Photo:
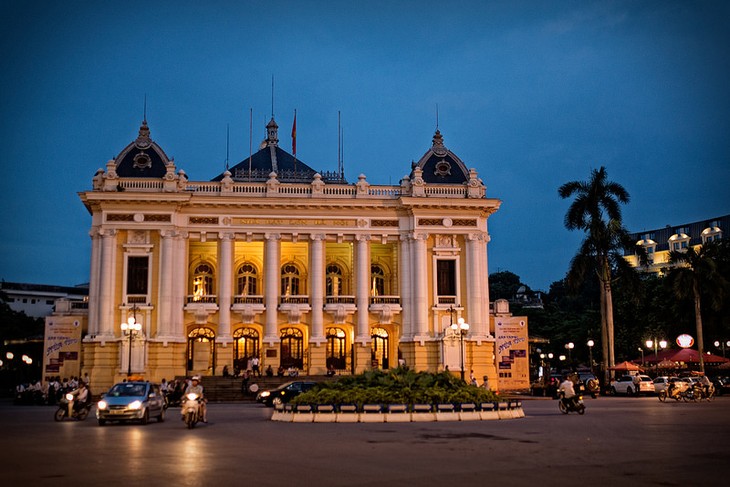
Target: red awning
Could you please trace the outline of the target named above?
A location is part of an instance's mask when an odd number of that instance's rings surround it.
[[[645,363],[650,364],[660,363],[665,361],[669,362],[691,364],[695,364],[699,363],[699,354],[697,350],[688,348],[681,349],[660,350],[656,356],[652,353],[647,353],[645,357]],[[730,361],[730,360],[713,354],[705,354],[703,357],[705,365],[719,365]]]

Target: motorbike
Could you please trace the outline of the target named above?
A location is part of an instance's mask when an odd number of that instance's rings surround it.
[[[185,397],[181,407],[182,418],[188,428],[189,429],[193,429],[197,423],[202,420],[201,413],[201,399],[197,393],[188,393]]]
[[[682,391],[677,387],[670,385],[667,389],[661,390],[658,394],[658,398],[661,402],[665,402],[667,398],[674,399],[677,401],[684,399],[684,395]]]
[[[562,413],[567,415],[570,412],[576,412],[580,415],[583,415],[585,412],[585,406],[581,395],[576,395],[569,399],[565,398],[563,393],[561,393],[558,402],[559,408]]]
[[[692,391],[693,400],[697,401],[701,401],[702,399],[706,399],[709,401],[713,401],[715,394],[714,384],[706,387],[702,385],[696,384],[692,387],[693,393]]]
[[[59,402],[59,406],[54,415],[55,421],[62,421],[67,418],[74,419],[81,421],[86,419],[91,409],[91,402],[88,402],[77,408],[75,406],[74,408],[76,400],[74,395],[70,393],[63,395]]]

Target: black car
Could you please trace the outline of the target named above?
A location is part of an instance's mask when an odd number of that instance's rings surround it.
[[[257,394],[256,401],[270,407],[287,403],[293,398],[313,388],[316,384],[315,382],[301,381],[292,381],[283,384],[275,389],[262,391]]]
[[[730,377],[726,376],[718,376],[720,377],[715,377],[712,381],[714,385],[715,389],[715,395],[721,395],[725,394],[730,393]]]

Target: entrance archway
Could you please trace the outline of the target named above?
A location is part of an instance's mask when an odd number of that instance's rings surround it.
[[[340,328],[328,328],[326,335],[326,365],[328,369],[332,368],[340,370],[344,370],[346,367],[346,332]]]
[[[280,344],[281,366],[285,368],[295,367],[302,371],[303,367],[304,347],[303,333],[298,329],[289,327],[282,329],[280,337],[282,342]]]
[[[215,333],[212,329],[205,327],[199,327],[194,329],[188,334],[186,371],[204,371],[215,370]]]
[[[384,328],[378,327],[374,327],[371,332],[372,344],[372,351],[371,353],[372,363],[374,367],[379,367],[383,369],[389,369],[389,334]]]
[[[235,331],[233,335],[234,341],[234,367],[241,371],[246,370],[247,366],[248,360],[254,357],[259,357],[259,351],[260,343],[258,330],[248,327],[246,328],[240,328]]]

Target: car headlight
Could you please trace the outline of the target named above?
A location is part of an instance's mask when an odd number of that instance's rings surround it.
[[[142,402],[138,400],[135,400],[128,405],[129,409],[133,409],[136,410],[141,408],[142,404]]]
[[[271,395],[270,391],[262,391],[260,395],[261,398],[265,398]]]
[[[107,404],[105,401],[101,400],[102,401],[99,401],[97,405],[98,409],[103,410],[107,409]]]

